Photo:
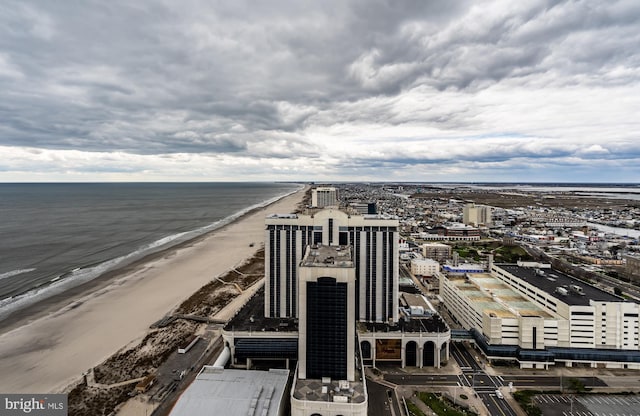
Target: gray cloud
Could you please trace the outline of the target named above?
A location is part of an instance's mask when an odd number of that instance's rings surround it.
[[[226,158],[225,171],[215,171],[219,177],[264,175],[263,169],[290,168],[295,175],[312,161],[315,170],[358,178],[361,169],[378,168],[383,177],[393,170],[458,163],[501,164],[507,169],[512,160],[543,160],[552,165],[636,159],[638,101],[639,83],[640,5],[635,1],[534,1],[521,4],[496,0],[488,4],[466,1],[444,2],[405,1],[253,2],[198,1],[114,2],[5,1],[0,8],[0,146],[58,152],[79,151],[100,153],[124,159],[124,155],[154,156],[134,159],[141,169],[176,153]],[[29,172],[28,151],[18,151],[25,161],[2,169]],[[105,165],[104,171],[127,171],[120,166]],[[272,178],[287,178],[286,173],[273,171]],[[488,146],[486,137],[504,138]],[[36,158],[31,168],[38,170]]]

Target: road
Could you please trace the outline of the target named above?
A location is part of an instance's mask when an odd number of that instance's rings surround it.
[[[371,416],[400,416],[404,415],[400,408],[394,388],[393,388],[370,379],[366,379],[368,394],[368,409],[367,414]]]
[[[194,371],[190,371],[183,379],[176,383],[175,389],[168,393],[159,406],[153,412],[152,416],[168,416],[180,396],[191,384],[195,379],[202,366],[213,363],[220,354],[224,346],[222,337],[218,337],[210,346],[208,351],[202,355],[200,359],[193,364]]]
[[[463,375],[459,375],[461,385],[470,386],[481,399],[491,415],[508,416],[516,416],[517,414],[504,398],[498,397],[497,391],[503,384],[503,380],[501,377],[489,375],[484,371],[473,353],[468,350],[463,343],[451,343],[451,353],[454,358],[463,371]]]
[[[524,378],[512,377],[508,379],[502,377],[489,375],[484,371],[472,352],[467,349],[463,344],[451,343],[451,354],[463,371],[460,375],[431,375],[385,374],[384,381],[398,385],[445,386],[467,386],[472,388],[487,408],[490,415],[507,416],[516,416],[517,414],[510,406],[507,401],[498,397],[495,391],[504,385],[513,382],[514,386],[538,382],[547,385],[555,385],[560,382],[558,377],[547,378],[542,376],[534,378],[530,377]]]
[[[454,386],[459,383],[461,385],[469,386],[473,385],[481,390],[485,386],[494,387],[507,385],[511,381],[514,387],[526,388],[529,387],[557,387],[560,391],[561,382],[569,377],[520,375],[489,376],[482,372],[478,373],[466,372],[462,375],[428,375],[424,374],[414,375],[408,375],[388,374],[384,376],[384,380],[394,384],[401,385],[440,386]],[[608,385],[598,377],[574,377],[583,382],[585,386],[589,387],[596,386],[603,387]]]
[[[516,375],[494,376],[488,374],[484,371],[472,352],[461,343],[451,343],[451,354],[463,371],[461,375],[431,375],[421,374],[417,375],[387,374],[383,377],[385,381],[398,385],[440,386],[444,387],[459,386],[466,386],[471,387],[482,401],[491,415],[508,416],[514,416],[518,414],[512,409],[507,401],[498,397],[495,391],[510,383],[515,387],[523,388],[546,387],[557,387],[560,391],[562,383],[568,378],[539,375]],[[588,387],[597,386],[606,386],[605,382],[597,377],[575,377]]]

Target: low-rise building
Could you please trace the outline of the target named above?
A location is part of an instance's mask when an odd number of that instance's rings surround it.
[[[435,260],[442,263],[451,258],[452,252],[452,248],[450,245],[441,243],[426,243],[421,246],[422,252],[423,257]]]
[[[180,397],[169,416],[200,416],[211,415],[214,409],[223,410],[225,415],[240,416],[259,414],[266,416],[285,416],[288,398],[286,394],[289,374],[289,370],[284,369],[272,369],[268,371],[253,371],[230,369],[225,369],[218,367],[204,366],[196,378]]]
[[[411,259],[411,273],[416,276],[433,276],[438,273],[440,269],[440,265],[437,261],[430,259]]]

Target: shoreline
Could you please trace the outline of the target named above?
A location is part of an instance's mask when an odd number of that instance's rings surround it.
[[[179,251],[192,246],[208,238],[215,233],[219,232],[241,221],[245,218],[255,213],[266,209],[284,199],[306,191],[307,186],[300,189],[284,195],[266,205],[253,208],[233,219],[229,222],[219,227],[173,245],[148,254],[131,262],[107,271],[95,278],[37,302],[15,311],[0,321],[0,336],[25,325],[59,311],[92,294],[106,288],[116,280],[135,273],[141,270],[148,264],[174,255]]]
[[[250,211],[219,228],[166,249],[148,255],[130,264],[48,299],[41,304],[28,307],[7,318],[0,326],[0,373],[7,375],[0,380],[0,392],[49,392],[60,391],[89,368],[93,367],[124,347],[146,335],[151,324],[164,316],[214,278],[250,258],[259,250],[264,238],[264,211],[293,212],[303,199],[308,187],[306,186],[267,205]]]

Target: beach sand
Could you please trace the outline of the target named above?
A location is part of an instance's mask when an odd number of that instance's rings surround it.
[[[80,377],[84,371],[98,364],[123,347],[139,340],[147,333],[149,326],[169,312],[213,278],[242,263],[259,249],[264,239],[264,218],[269,213],[288,213],[294,211],[305,192],[300,191],[264,208],[253,212],[195,242],[165,252],[163,256],[156,256],[109,280],[108,285],[76,298],[61,309],[4,333],[0,337],[0,393],[37,393],[58,392]]]

